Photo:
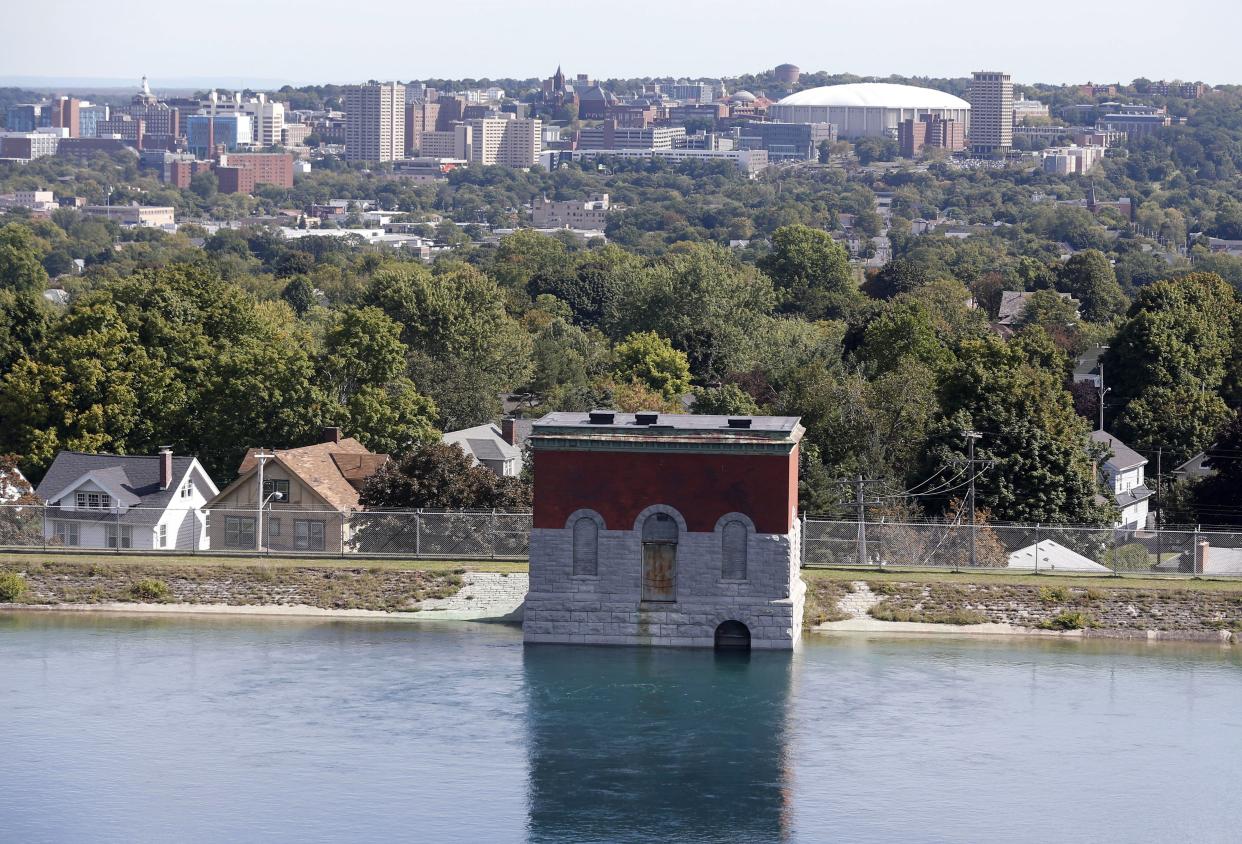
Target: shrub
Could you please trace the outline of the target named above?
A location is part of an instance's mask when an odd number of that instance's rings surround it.
[[[4,572],[0,574],[0,602],[16,602],[23,596],[26,590],[26,580],[21,574]]]
[[[990,620],[984,613],[970,609],[958,608],[932,610],[892,607],[885,601],[872,607],[868,612],[872,617],[882,621],[913,622],[958,625],[970,625],[986,623]]]
[[[140,601],[161,602],[168,600],[172,594],[168,585],[163,580],[152,578],[145,578],[137,581],[131,586],[130,593],[133,598]]]
[[[1040,629],[1053,630],[1072,630],[1089,628],[1098,626],[1096,621],[1089,615],[1080,611],[1062,611],[1055,616],[1041,622],[1037,625]]]
[[[1119,547],[1105,555],[1104,563],[1116,571],[1142,571],[1151,570],[1153,563],[1153,558],[1141,543],[1131,543]]]
[[[1061,586],[1053,587],[1040,587],[1038,594],[1041,601],[1045,603],[1064,603],[1070,600],[1070,592],[1068,588]]]

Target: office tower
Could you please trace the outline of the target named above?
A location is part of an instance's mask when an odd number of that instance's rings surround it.
[[[969,97],[971,105],[969,139],[972,153],[976,155],[1006,155],[1012,146],[1013,122],[1013,86],[1010,74],[994,71],[980,71],[973,74]]]
[[[405,87],[397,82],[381,83],[372,81],[364,85],[349,86],[346,90],[346,159],[350,161],[380,162],[405,158]]]

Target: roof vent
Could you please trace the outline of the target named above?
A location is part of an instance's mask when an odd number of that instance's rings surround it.
[[[589,424],[596,425],[606,425],[613,424],[616,412],[608,410],[596,410],[589,412]]]
[[[653,412],[638,412],[635,416],[635,425],[653,425],[657,423],[660,414]]]
[[[727,420],[727,424],[729,428],[740,429],[747,429],[751,427],[752,419],[747,417],[732,417]]]

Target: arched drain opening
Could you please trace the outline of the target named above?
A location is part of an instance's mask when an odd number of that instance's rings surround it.
[[[751,638],[750,632],[746,625],[738,621],[730,620],[721,623],[715,630],[714,639],[714,645],[717,650],[750,650]]]

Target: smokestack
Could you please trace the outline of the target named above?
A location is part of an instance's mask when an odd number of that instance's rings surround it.
[[[161,446],[159,453],[160,489],[163,490],[168,488],[171,484],[173,471],[172,467],[173,457],[172,446]]]
[[[330,426],[326,426],[322,428],[322,443],[340,443],[341,439],[341,431],[340,427]]]
[[[511,417],[505,417],[502,421],[501,431],[503,439],[511,445],[516,445],[515,440],[515,419]]]

